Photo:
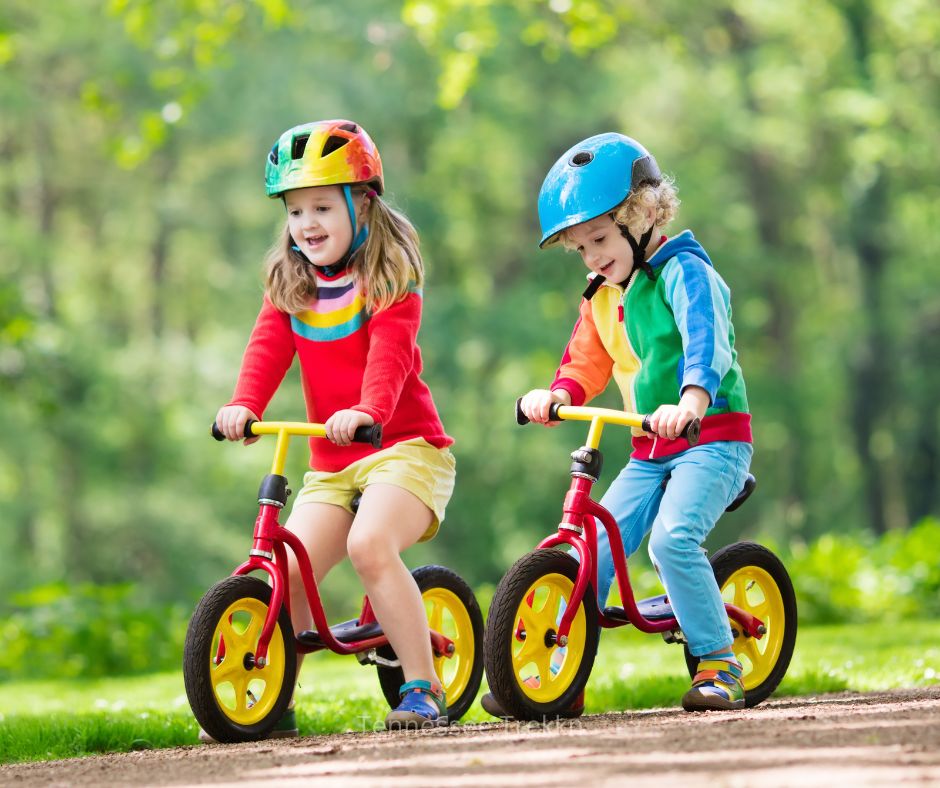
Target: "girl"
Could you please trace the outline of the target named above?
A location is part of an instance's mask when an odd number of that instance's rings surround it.
[[[283,133],[268,155],[265,175],[267,195],[281,198],[288,214],[284,228],[267,257],[267,282],[263,304],[247,347],[232,402],[219,410],[216,422],[229,441],[242,439],[247,419],[260,419],[296,354],[300,361],[308,421],[325,421],[327,440],[311,438],[311,466],[286,525],[306,545],[318,583],[346,554],[363,583],[377,617],[401,663],[406,682],[401,688],[401,704],[386,717],[387,728],[447,724],[445,696],[434,670],[426,615],[418,587],[398,554],[414,543],[432,538],[437,531],[453,489],[456,462],[447,447],[454,442],[445,432],[427,386],[419,377],[423,365],[416,339],[420,321],[423,266],[414,227],[381,199],[384,184],[380,155],[369,135],[355,122],[328,119],[295,127]],[[296,560],[288,550],[292,619],[295,632],[311,629],[312,621]],[[383,423],[384,449],[351,442],[357,427]],[[282,735],[297,735],[292,706],[278,728]],[[350,503],[361,490],[363,496],[354,520]]]
[[[559,242],[578,253],[590,272],[577,323],[550,389],[535,389],[524,396],[520,407],[530,420],[547,424],[551,403],[582,405],[603,391],[612,377],[622,391],[626,410],[651,413],[651,436],[635,431],[631,458],[601,501],[617,520],[628,556],[651,531],[649,551],[693,655],[700,658],[697,675],[682,702],[686,711],[743,708],[742,668],[732,651],[732,634],[716,580],[701,545],[723,511],[742,488],[752,456],[750,419],[744,381],[734,345],[729,289],[688,229],[670,239],[660,233],[675,215],[678,202],[672,183],[662,177],[654,159],[638,142],[617,133],[593,136],[569,149],[549,171],[538,197],[543,246]],[[606,531],[598,529],[598,601],[603,609],[615,573]],[[680,435],[686,424],[695,417],[702,418],[700,443],[692,448]]]

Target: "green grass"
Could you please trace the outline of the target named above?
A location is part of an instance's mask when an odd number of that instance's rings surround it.
[[[131,678],[85,681],[49,681],[0,685],[0,763],[80,756],[95,753],[196,744],[197,726],[190,714],[180,673]],[[940,620],[935,622],[836,626],[806,628],[800,633],[791,669],[776,695],[802,695],[845,690],[878,690],[940,683]],[[587,693],[588,713],[675,705],[689,684],[681,648],[664,644],[660,638],[626,628],[605,632]],[[303,734],[369,730],[384,719],[387,708],[381,696],[374,669],[361,667],[354,659],[319,653],[306,661],[297,697],[299,725]],[[463,720],[474,723],[490,719],[476,704]]]

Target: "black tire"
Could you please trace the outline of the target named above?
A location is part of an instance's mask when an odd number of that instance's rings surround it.
[[[742,581],[750,572],[753,585],[757,585],[756,600],[751,596],[752,588],[735,589],[735,599],[726,599],[755,614],[767,625],[768,631],[760,640],[748,637],[731,621],[734,636],[733,650],[744,667],[745,703],[747,707],[754,707],[769,697],[777,687],[787,672],[794,648],[797,634],[797,608],[795,594],[789,574],[780,559],[767,548],[752,542],[739,542],[718,550],[710,560],[719,588],[726,592],[728,584],[736,573],[743,572]],[[686,645],[685,657],[690,676],[694,677],[699,659],[692,656]],[[761,598],[767,598],[769,608],[777,610],[776,614],[767,615]]]
[[[452,657],[435,658],[434,663],[446,692],[448,722],[453,723],[460,719],[472,705],[482,682],[483,668],[483,617],[473,591],[459,575],[442,566],[430,565],[417,568],[411,572],[425,600],[432,605],[431,616],[438,610],[443,611],[442,633],[454,641],[455,652]],[[400,704],[399,690],[404,681],[404,674],[400,667],[391,668],[378,665],[377,672],[383,695],[392,709]],[[376,652],[386,659],[397,659],[392,646],[384,646]]]
[[[572,625],[570,646],[555,678],[551,671],[548,680],[561,682],[539,698],[532,696],[542,690],[544,667],[537,676],[538,686],[525,685],[533,676],[522,678],[521,672],[530,672],[534,657],[549,665],[550,655],[559,647],[548,642],[562,610],[546,596],[537,610],[532,607],[538,604],[543,590],[562,578],[563,594],[573,590],[579,566],[573,556],[556,549],[540,549],[523,556],[507,572],[498,585],[489,610],[484,640],[484,661],[490,691],[507,714],[518,720],[542,721],[564,716],[585,687],[593,667],[599,639],[598,612],[593,587],[588,584],[574,623],[583,617],[583,628]],[[543,650],[524,655],[526,636],[520,636],[522,620],[519,608],[526,604],[534,616],[542,618],[537,629]]]
[[[271,598],[271,587],[256,577],[234,576],[217,583],[204,596],[196,608],[187,631],[184,650],[183,669],[186,692],[194,715],[204,731],[217,741],[228,743],[263,739],[286,712],[293,690],[296,671],[296,649],[292,627],[286,608],[282,605],[268,651],[269,664],[260,669],[250,664]],[[227,627],[233,627],[233,635],[226,644],[226,655],[218,665],[214,664],[224,619]],[[245,697],[236,687],[243,682]],[[238,636],[247,634],[246,638],[240,642]]]

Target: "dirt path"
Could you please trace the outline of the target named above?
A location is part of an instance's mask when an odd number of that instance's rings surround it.
[[[309,784],[355,788],[374,785],[415,788],[445,786],[584,786],[628,784],[632,786],[775,786],[940,785],[940,685],[930,688],[863,695],[844,694],[774,701],[748,711],[689,715],[674,709],[598,715],[550,726],[511,724],[470,725],[435,731],[395,734],[370,732],[228,746],[193,747],[0,767],[0,785],[27,786],[177,785],[252,786],[297,786]]]

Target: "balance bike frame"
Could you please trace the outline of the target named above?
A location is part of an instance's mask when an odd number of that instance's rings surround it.
[[[597,589],[597,519],[606,530],[610,543],[617,584],[628,621],[613,619],[598,610],[600,625],[605,628],[614,628],[628,623],[645,633],[660,633],[678,628],[676,617],[653,620],[648,619],[639,611],[631,584],[620,531],[615,520],[607,509],[591,498],[592,489],[600,473],[601,457],[598,447],[605,424],[615,424],[649,430],[648,417],[632,413],[600,408],[552,405],[550,420],[577,420],[590,422],[586,445],[572,454],[572,483],[564,499],[563,516],[556,533],[540,542],[536,549],[551,548],[566,545],[573,547],[579,554],[579,568],[571,599],[559,623],[556,638],[558,645],[565,646],[571,626],[590,580],[593,588]],[[761,620],[733,604],[724,603],[729,617],[740,625],[746,634],[759,639],[763,636],[765,629]],[[697,443],[698,426],[696,421],[694,435],[688,436],[691,444]],[[525,418],[517,406],[517,419],[521,424]],[[595,598],[590,604],[598,604]]]
[[[234,570],[232,576],[244,575],[257,570],[267,573],[273,591],[255,654],[255,663],[262,668],[266,663],[267,651],[281,605],[285,603],[290,614],[287,569],[287,548],[291,550],[296,558],[315,628],[322,645],[308,645],[296,641],[298,653],[309,653],[325,649],[341,654],[356,654],[389,644],[384,634],[348,642],[339,642],[329,627],[308,554],[299,538],[279,523],[280,510],[285,506],[288,493],[287,480],[283,473],[290,436],[326,437],[325,428],[322,424],[298,422],[266,422],[250,420],[245,428],[245,437],[276,435],[277,439],[271,471],[262,481],[258,500],[260,508],[254,525],[253,544],[248,560]],[[437,656],[451,657],[455,651],[452,641],[438,632],[430,630],[431,647]],[[377,449],[381,444],[381,425],[357,429],[357,442],[371,442]],[[376,619],[367,595],[356,623],[360,626],[376,623]],[[224,642],[220,641],[217,659],[224,657]],[[223,439],[213,424],[213,437]]]

